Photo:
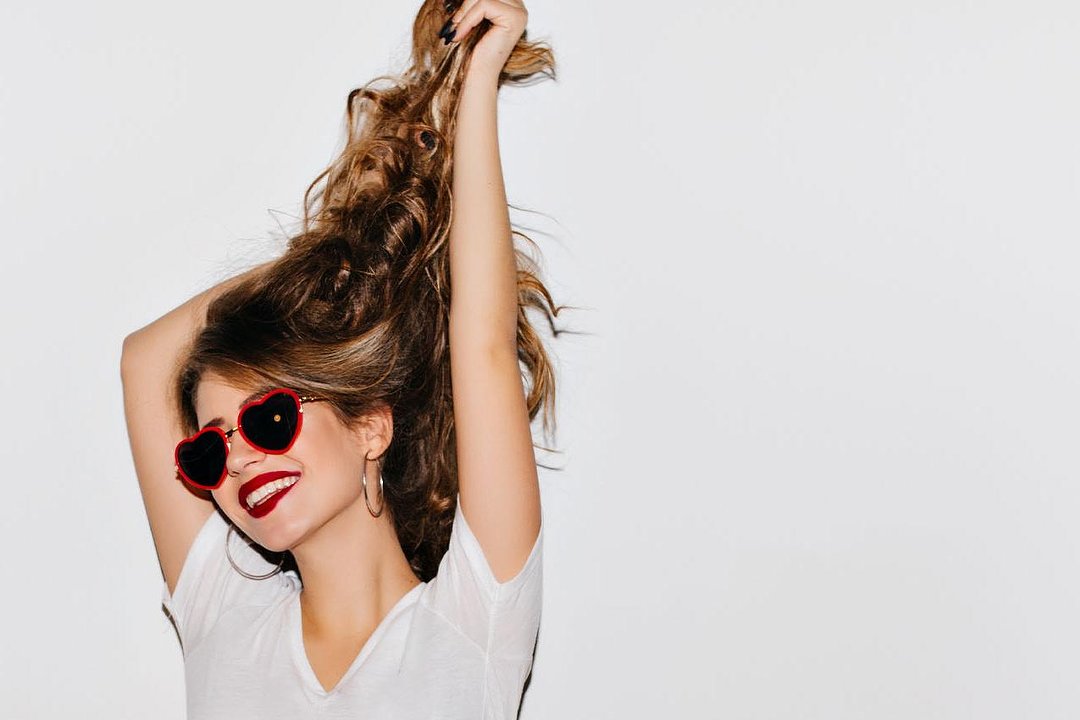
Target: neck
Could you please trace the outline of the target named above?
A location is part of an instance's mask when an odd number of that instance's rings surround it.
[[[389,514],[373,519],[362,499],[329,521],[316,532],[292,549],[303,583],[300,600],[305,632],[336,637],[349,636],[370,632],[403,596],[421,582],[412,570],[401,548]]]

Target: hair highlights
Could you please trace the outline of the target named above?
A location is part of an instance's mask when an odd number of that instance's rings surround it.
[[[431,580],[448,545],[457,488],[455,441],[449,359],[450,272],[447,240],[451,217],[454,122],[467,62],[484,25],[459,44],[444,45],[437,35],[446,18],[443,0],[427,0],[414,21],[411,65],[400,77],[380,77],[348,94],[347,135],[344,150],[305,192],[303,225],[278,260],[220,295],[208,308],[207,317],[176,377],[177,402],[186,433],[195,430],[194,396],[201,376],[211,371],[239,387],[280,386],[325,398],[343,423],[355,422],[379,407],[388,406],[393,412],[394,437],[384,457],[385,500],[407,559],[422,580]],[[557,336],[554,320],[562,306],[556,306],[528,255],[515,247],[518,266],[518,355],[526,380],[530,419],[542,411],[544,432],[554,431],[555,374],[541,340],[525,313],[529,308],[539,311]],[[506,64],[499,83],[522,84],[555,74],[551,48],[522,37]]]

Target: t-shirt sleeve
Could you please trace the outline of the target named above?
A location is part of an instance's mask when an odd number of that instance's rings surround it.
[[[542,565],[543,519],[535,542],[523,566],[515,576],[501,583],[497,581],[478,541],[464,516],[459,499],[456,510],[448,550],[441,561],[436,578],[431,582],[430,601],[432,609],[453,625],[490,656],[497,658],[531,658],[538,632],[542,601]]]
[[[228,537],[229,523],[215,509],[197,534],[188,552],[174,592],[170,595],[167,584],[163,582],[162,603],[176,627],[186,657],[213,628],[224,614],[237,607],[264,604],[286,587],[290,579],[279,574],[260,581],[245,578],[231,566],[225,554],[225,544]],[[236,564],[251,574],[264,574],[273,570],[275,566],[267,561],[234,532],[228,549]]]

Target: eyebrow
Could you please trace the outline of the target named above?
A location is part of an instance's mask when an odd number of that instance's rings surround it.
[[[257,390],[242,400],[238,406],[237,411],[245,405],[259,398],[268,392],[273,387],[265,386]],[[215,417],[203,425],[201,431],[209,427],[214,426],[223,427],[225,423],[224,417]]]

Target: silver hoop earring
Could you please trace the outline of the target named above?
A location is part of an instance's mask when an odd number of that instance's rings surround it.
[[[380,517],[385,507],[384,487],[382,474],[380,465],[379,479],[380,495],[382,502],[377,513],[372,508],[368,498],[366,479],[366,466],[368,458],[366,456],[362,476],[362,486],[365,503],[371,515],[375,518]]]
[[[268,573],[261,575],[253,575],[239,568],[233,559],[229,550],[229,544],[234,528],[230,522],[225,545],[225,551],[228,561],[238,573],[249,579],[256,580],[263,580],[273,576],[282,571],[285,555],[283,552],[276,569]],[[251,543],[246,543],[250,546]]]

